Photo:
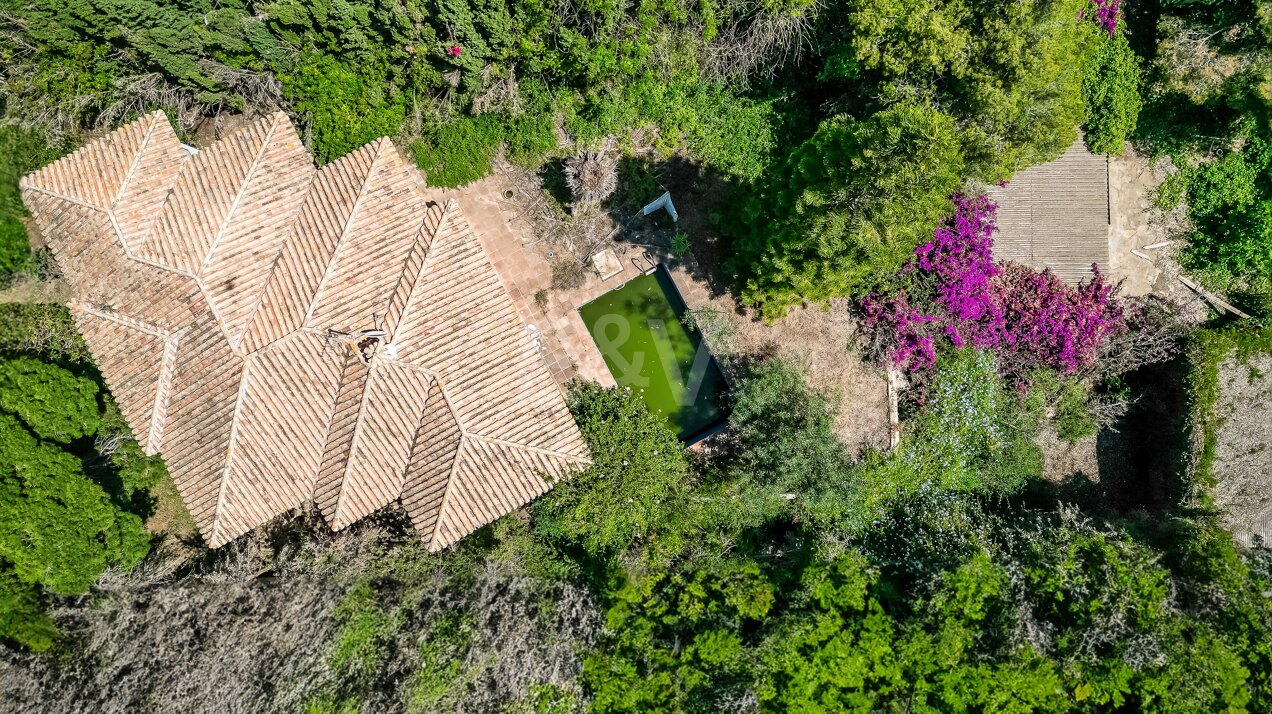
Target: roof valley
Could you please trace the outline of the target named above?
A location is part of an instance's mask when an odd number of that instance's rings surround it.
[[[283,114],[265,117],[192,156],[182,147],[162,113],[153,113],[24,178],[20,186],[38,225],[48,233],[76,294],[77,321],[128,422],[148,453],[160,452],[209,545],[217,547],[305,501],[314,501],[332,529],[344,528],[397,498],[431,549],[438,549],[535,497],[586,457],[586,446],[499,276],[455,201],[435,202],[418,171],[383,138],[317,171]],[[384,337],[368,335],[364,320],[383,309]],[[472,433],[498,423],[505,427],[490,436]]]

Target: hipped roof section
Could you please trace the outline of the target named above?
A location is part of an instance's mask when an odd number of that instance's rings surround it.
[[[586,447],[558,388],[483,247],[455,200],[442,201],[388,139],[381,139],[317,170],[285,113],[265,117],[198,152],[182,145],[161,111],[138,119],[23,179],[23,198],[73,289],[71,312],[136,437],[148,454],[160,453],[208,544],[215,548],[312,499],[331,527],[341,529],[398,499],[431,550],[442,548],[542,494],[587,459]],[[355,345],[367,330],[382,330],[370,358]]]

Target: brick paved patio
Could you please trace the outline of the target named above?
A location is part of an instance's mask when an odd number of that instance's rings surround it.
[[[694,308],[708,303],[707,286],[694,279],[661,249],[621,244],[616,249],[623,270],[604,281],[589,270],[584,286],[571,290],[551,289],[552,271],[545,244],[537,243],[530,229],[521,227],[514,204],[502,197],[506,184],[502,177],[496,175],[460,189],[445,192],[465,206],[475,233],[481,238],[518,310],[538,336],[546,362],[559,384],[563,386],[571,379],[578,378],[613,387],[615,382],[578,312],[579,307],[608,292],[660,262],[666,265],[687,304]],[[546,311],[535,302],[535,293],[545,289],[548,298]]]

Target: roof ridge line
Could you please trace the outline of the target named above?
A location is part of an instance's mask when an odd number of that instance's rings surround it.
[[[337,526],[345,499],[344,486],[348,479],[350,466],[353,461],[353,454],[359,442],[368,410],[368,403],[376,373],[377,363],[373,362],[367,366],[368,373],[360,395],[358,411],[349,443],[349,453],[345,460],[340,481],[340,487],[337,493],[335,506],[329,524],[334,530],[338,530],[342,527]]]
[[[408,370],[416,372],[436,381],[440,386],[441,380],[440,376],[436,371],[426,367],[405,361],[399,358],[393,358],[385,356],[377,355],[374,360],[384,365]]]
[[[73,300],[68,303],[68,308],[73,312],[77,310],[99,318],[115,322],[124,326],[165,340],[178,336],[184,330],[169,331],[140,319],[128,316],[121,313],[106,312],[92,307],[78,300]]]
[[[85,201],[51,189],[41,186],[29,184],[20,187],[21,189],[43,193],[53,198],[60,200],[95,211],[103,213],[109,217],[112,212],[108,209],[99,207]]]
[[[127,241],[119,224],[115,211],[116,207],[132,179],[140,164],[147,147],[158,125],[156,114],[161,112],[156,111],[113,131],[111,135],[116,134],[127,126],[149,120],[150,124],[147,128],[127,171],[121,181],[120,185],[105,210],[117,235],[119,241],[127,258],[133,257],[133,252]],[[154,216],[157,220],[158,211]]]
[[[420,263],[420,267],[410,279],[410,283],[397,316],[390,328],[390,342],[395,341],[397,337],[397,329],[401,322],[401,318],[407,314],[420,280],[431,265],[436,252],[434,244],[442,229],[449,222],[453,209],[457,207],[451,199],[440,207],[436,225],[432,230],[428,238],[427,249],[421,239],[426,228],[433,208],[427,208],[419,230],[417,232],[412,252],[416,250],[425,250],[424,255]],[[404,263],[402,272],[391,296],[388,310],[392,312],[394,301],[402,285],[408,278],[408,269],[413,254],[408,253]]]
[[[200,292],[203,302],[228,341],[229,336],[213,301],[209,299],[209,292],[199,275],[133,253],[129,250],[113,211],[99,208],[81,200],[37,186],[29,186],[28,190],[36,191],[83,208],[103,214],[110,224],[116,241],[122,248],[125,260],[134,261],[142,265],[189,278],[193,281]],[[108,313],[99,313],[104,318]],[[119,314],[118,317],[128,317]]]
[[[137,122],[149,120],[150,124],[147,128],[138,149],[111,202],[108,210],[113,214],[116,206],[122,197],[127,187],[132,180],[140,164],[147,147],[157,128],[158,122],[155,114],[162,113],[157,111],[146,115]],[[131,253],[125,243],[125,250]]]
[[[413,462],[417,447],[420,442],[421,431],[425,418],[428,413],[429,403],[428,397],[434,393],[434,387],[438,387],[437,392],[441,397],[440,382],[434,375],[421,372],[431,380],[425,393],[425,402],[415,422],[409,447],[407,451],[406,460],[401,469],[402,475],[401,483],[393,500],[400,500],[409,478],[410,467]]]
[[[330,415],[325,421],[324,432],[321,447],[319,451],[320,457],[318,472],[315,476],[313,485],[309,488],[310,494],[307,501],[316,504],[316,492],[322,469],[322,457],[326,455],[328,448],[331,444],[331,435],[335,417],[335,411],[340,402],[340,393],[350,362],[357,362],[357,358],[345,350],[340,355],[341,362],[334,395],[330,402],[331,406],[329,411]]]
[[[241,358],[243,362],[234,408],[231,418],[231,430],[226,449],[225,464],[218,489],[218,493],[214,506],[214,515],[209,542],[216,539],[222,520],[222,505],[231,470],[234,464],[233,455],[237,440],[240,423],[240,416],[249,381],[251,369],[254,363],[253,355]]]
[[[278,127],[278,113],[270,116],[270,125],[244,177],[243,182],[236,192],[234,200],[222,220],[221,225],[214,239],[204,255],[197,271],[197,275],[202,275],[207,269],[218,247],[229,227],[233,217],[247,190],[254,175],[263,162],[271,140]],[[215,143],[221,143],[230,137],[225,138]]]
[[[295,236],[297,227],[320,170],[315,169],[310,176],[309,181],[297,211],[293,215],[286,232],[286,239],[280,243],[279,247],[272,260],[267,277],[262,283],[254,300],[253,305],[238,337],[237,344],[231,344],[231,348],[237,351],[241,346],[244,338],[252,328],[270,286],[273,282],[283,254]],[[273,340],[260,346],[256,351],[260,350],[278,340]]]
[[[468,443],[467,437],[462,428],[456,415],[455,420],[461,429],[460,442],[456,450],[447,476],[445,488],[438,509],[438,515],[426,549],[434,553],[438,547],[438,533],[442,526],[450,503],[450,496],[458,468]],[[443,389],[443,398],[447,403],[447,407],[454,416],[454,410],[450,408],[449,399],[446,398]]]
[[[133,259],[134,257],[128,247],[113,210],[109,208],[100,207],[82,199],[76,198],[69,195],[40,186],[29,185],[23,189],[42,193],[50,197],[84,209],[102,214],[110,224],[115,239],[122,249],[125,259]]]
[[[176,186],[187,167],[191,164],[194,156],[183,149],[183,156],[167,187],[167,192],[163,200],[154,211],[146,226],[144,233],[138,237],[139,246],[144,248],[147,244],[155,226],[163,216],[164,212],[168,205]],[[171,128],[171,124],[167,119],[165,114],[163,121]],[[130,252],[129,257],[140,260],[139,256],[134,255]]]
[[[203,304],[216,323],[218,328],[229,345],[229,334],[214,301],[210,299],[210,292],[199,275],[185,271],[179,268],[161,263],[152,259],[126,253],[125,259],[134,261],[140,264],[188,278],[193,281],[198,290]],[[117,237],[122,242],[122,234],[113,220],[112,213],[112,223],[115,228]],[[232,353],[242,358],[247,355],[239,355],[230,344]]]
[[[539,454],[558,457],[573,462],[591,463],[589,458],[570,454],[552,449],[540,447],[472,432],[465,432],[465,436],[476,440],[498,445],[522,449]]]
[[[45,174],[54,166],[70,161],[77,156],[85,155],[88,148],[92,145],[106,139],[127,127],[141,122],[157,113],[162,113],[161,110],[157,110],[96,136],[89,136],[84,143],[68,153],[20,177],[19,182],[19,189],[24,190],[28,188],[41,188],[32,184],[29,179]]]
[[[147,442],[143,447],[143,451],[151,455],[158,453],[161,449],[163,434],[166,427],[167,405],[171,390],[173,375],[175,371],[181,333],[177,333],[165,341],[155,399],[151,413],[151,423],[149,428]]]
[[[378,168],[379,160],[383,153],[384,143],[388,140],[383,138],[374,142],[375,147],[371,163],[368,168],[366,176],[341,230],[341,234],[334,249],[323,270],[323,274],[313,292],[310,302],[300,323],[300,327],[304,328],[312,317],[320,296],[331,275],[333,267],[341,256],[346,246],[349,234]]]

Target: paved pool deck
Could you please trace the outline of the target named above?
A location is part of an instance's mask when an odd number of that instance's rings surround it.
[[[658,263],[666,267],[687,305],[692,309],[710,304],[710,292],[705,283],[692,277],[684,265],[663,249],[619,242],[615,251],[623,267],[620,272],[604,280],[589,270],[584,285],[572,290],[552,289],[552,265],[547,256],[548,245],[536,241],[533,232],[516,217],[517,207],[502,195],[508,186],[503,178],[497,174],[459,189],[444,191],[445,197],[455,197],[464,209],[474,230],[480,238],[521,315],[531,331],[536,333],[546,362],[555,379],[562,388],[573,379],[594,381],[606,386],[614,386],[615,382],[578,311],[579,307],[614,289]],[[535,294],[544,289],[547,295],[546,310],[535,301]]]

